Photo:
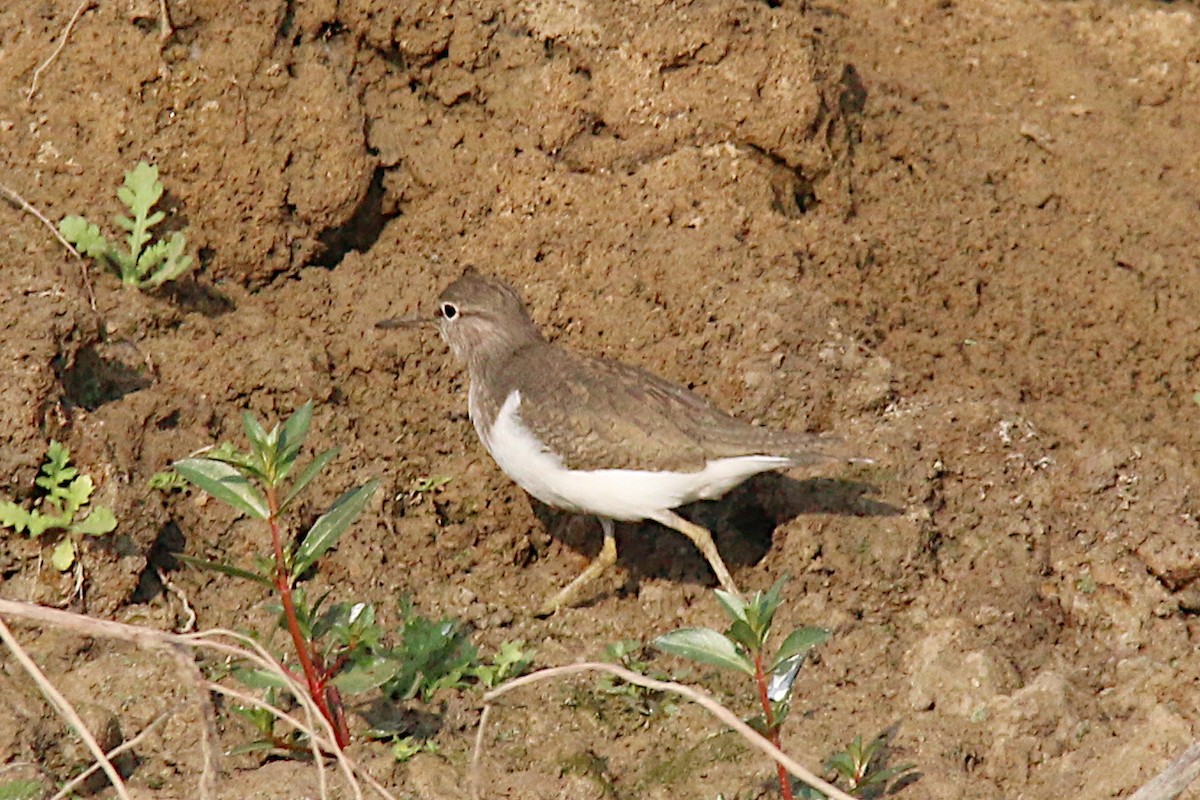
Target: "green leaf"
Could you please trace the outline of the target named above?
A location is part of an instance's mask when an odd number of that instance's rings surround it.
[[[725,633],[731,640],[745,648],[747,651],[756,652],[762,649],[763,642],[751,626],[749,622],[741,620],[735,620]]]
[[[145,218],[150,209],[159,201],[163,192],[163,186],[159,179],[159,173],[156,166],[140,161],[134,168],[125,174],[124,185],[118,189],[117,196],[135,216]]]
[[[64,537],[53,549],[51,557],[51,564],[62,573],[71,568],[75,561],[76,552],[74,542],[69,538]]]
[[[273,751],[277,750],[277,745],[274,741],[266,740],[258,740],[235,746],[227,751],[227,756],[234,757],[246,754]],[[249,711],[255,709],[246,709]],[[234,710],[240,710],[235,708]]]
[[[73,517],[75,513],[87,503],[94,490],[94,483],[89,475],[80,475],[70,482],[62,493],[62,499],[64,503],[64,513],[69,517]]]
[[[351,694],[359,693],[379,687],[395,676],[402,666],[400,660],[389,654],[372,656],[361,663],[355,664],[337,675],[331,682],[335,686],[342,691]]]
[[[59,231],[63,237],[73,244],[80,253],[97,260],[105,258],[111,249],[110,244],[101,233],[97,225],[88,223],[83,217],[71,215],[64,218],[59,224]]]
[[[257,453],[251,453],[240,451],[230,443],[224,442],[213,447],[204,454],[205,458],[230,464],[246,475],[252,476],[258,480],[265,481],[266,477],[262,468],[261,459]]]
[[[52,439],[48,446],[45,458],[46,460],[43,470],[47,475],[59,474],[66,469],[69,463],[70,455],[70,449],[66,446],[56,440]],[[67,477],[74,477],[73,474]]]
[[[113,512],[107,507],[100,506],[92,509],[90,513],[81,520],[77,520],[68,528],[72,532],[95,536],[107,534],[113,531],[117,526],[117,521]]]
[[[272,449],[271,444],[271,436],[251,412],[247,411],[242,414],[243,427],[246,435],[251,443],[253,450],[261,456],[271,455],[267,452]]]
[[[364,485],[348,491],[341,496],[326,513],[315,522],[296,551],[292,572],[293,577],[298,577],[308,570],[321,556],[331,548],[359,514],[379,484],[379,479],[373,479]]]
[[[658,637],[651,642],[653,646],[667,653],[726,669],[734,669],[754,676],[754,667],[748,656],[737,648],[733,641],[717,631],[706,628],[685,628],[673,631]]]
[[[189,458],[174,462],[173,467],[181,475],[212,496],[251,516],[261,519],[267,519],[271,516],[265,498],[236,468],[222,461],[206,458]]]
[[[261,669],[235,669],[233,675],[237,680],[250,688],[258,689],[275,688],[286,688],[287,684],[283,676],[273,671]]]
[[[24,532],[29,526],[31,519],[31,513],[20,506],[10,501],[0,501],[0,527],[12,528],[18,533]]]
[[[155,246],[156,257],[161,260],[161,265],[154,269],[142,283],[142,287],[157,287],[168,281],[172,281],[183,275],[192,266],[192,258],[183,254],[186,244],[186,237],[179,231],[172,233],[167,239],[158,241]]]
[[[461,629],[457,620],[446,618],[435,621],[413,612],[410,605],[402,601],[401,610],[405,617],[401,646],[391,652],[400,662],[403,668],[383,686],[384,693],[394,699],[409,699],[418,695],[428,701],[441,689],[462,686],[466,671],[477,665],[478,652]]]
[[[250,580],[268,587],[274,587],[273,582],[267,576],[220,562],[215,562],[178,553],[174,553],[174,557],[183,562],[199,568],[207,569],[231,576]]]
[[[185,488],[188,483],[178,473],[168,468],[167,470],[156,472],[148,479],[147,484],[149,488],[165,492],[169,492]]]
[[[740,597],[720,589],[716,589],[715,594],[716,598],[731,620],[738,621],[736,620],[746,621],[746,604]]]
[[[35,484],[46,491],[48,499],[55,501],[60,501],[68,496],[70,487],[66,485],[78,475],[78,469],[69,466],[70,449],[55,440],[51,440],[39,476],[35,480]]]
[[[786,661],[798,655],[802,655],[812,648],[827,641],[831,635],[830,631],[817,627],[803,627],[793,631],[784,641],[780,647],[775,657],[775,661],[771,668],[772,673]]]
[[[287,508],[290,504],[309,483],[339,452],[339,448],[331,448],[318,455],[305,468],[295,482],[281,505],[281,511]]]
[[[284,424],[277,446],[278,460],[281,467],[280,478],[285,476],[295,461],[301,447],[309,431],[314,407],[313,401],[309,400],[296,410]]]
[[[70,523],[70,518],[62,514],[42,514],[35,510],[30,515],[28,522],[28,531],[30,538],[38,538],[48,530],[65,529]]]
[[[764,641],[769,630],[776,612],[780,604],[782,588],[790,576],[786,574],[777,580],[767,592],[760,598],[756,596],[754,605],[756,606],[757,618],[754,626]]]
[[[158,168],[140,161],[133,169],[126,173],[124,183],[117,191],[118,197],[129,209],[134,218],[116,217],[116,223],[129,232],[126,241],[129,253],[114,252],[123,283],[139,287],[150,266],[142,251],[151,238],[149,229],[162,221],[165,216],[161,211],[150,213],[150,209],[159,201],[163,192],[163,185],[158,179]]]

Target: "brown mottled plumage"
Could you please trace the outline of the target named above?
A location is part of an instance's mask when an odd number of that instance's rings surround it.
[[[612,520],[653,519],[688,536],[706,557],[727,592],[738,592],[707,531],[675,514],[672,509],[698,499],[715,499],[756,472],[839,459],[833,438],[757,427],[727,415],[687,388],[620,362],[576,354],[546,340],[531,320],[517,291],[509,284],[470,269],[440,294],[436,321],[441,335],[469,369],[469,412],[480,439],[504,471],[531,494],[549,505],[599,515],[605,532],[604,548],[587,570],[547,603],[547,611],[572,602],[581,587],[617,559]]]

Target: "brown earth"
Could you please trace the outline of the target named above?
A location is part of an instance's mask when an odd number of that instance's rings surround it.
[[[1200,701],[1197,467],[1196,361],[1200,356],[1200,23],[1190,4],[1079,2],[748,3],[494,2],[409,3],[170,0],[175,33],[161,39],[157,2],[96,2],[26,96],[76,6],[39,0],[0,9],[0,181],[54,221],[79,212],[109,227],[122,174],[141,159],[159,164],[167,188],[168,227],[185,230],[200,267],[178,286],[142,294],[70,258],[41,223],[14,205],[1,208],[0,497],[26,498],[49,438],[65,440],[121,523],[113,539],[88,543],[82,596],[44,562],[43,545],[5,536],[0,594],[168,629],[183,623],[183,606],[154,573],[165,566],[204,626],[270,627],[258,587],[178,565],[171,552],[243,562],[265,548],[259,530],[214,502],[147,489],[147,479],[175,459],[219,440],[239,440],[243,409],[274,421],[311,397],[318,403],[310,444],[343,451],[299,516],[310,520],[349,485],[379,476],[384,488],[311,583],[394,614],[396,598],[408,594],[425,614],[465,619],[485,651],[513,638],[531,642],[543,667],[599,655],[607,643],[721,621],[706,563],[683,538],[650,525],[621,528],[622,563],[590,604],[541,621],[528,612],[580,569],[599,544],[594,523],[556,527],[488,460],[465,417],[465,374],[433,337],[372,328],[378,319],[423,309],[469,263],[517,282],[546,331],[576,349],[619,357],[688,384],[732,412],[773,426],[839,432],[877,464],[757,481],[697,516],[710,522],[741,586],[755,590],[791,572],[779,625],[824,624],[835,636],[802,671],[784,747],[813,766],[856,736],[889,732],[894,761],[916,763],[920,776],[897,796],[935,798],[1108,798],[1130,793],[1192,739]],[[770,795],[774,771],[689,706],[649,714],[585,681],[527,693],[499,712],[488,754],[493,794],[512,798]],[[170,720],[138,749],[130,785],[144,797],[192,797],[201,762],[187,692],[170,660],[119,645],[21,626],[16,630],[50,677],[101,726],[131,735],[165,711]],[[60,781],[89,761],[7,653],[3,656],[0,760]],[[354,750],[400,796],[460,797],[480,695],[467,690],[434,705],[439,751],[396,766],[377,744]],[[311,764],[228,758],[221,797],[297,797],[316,791]],[[736,681],[693,670],[692,678],[744,713],[751,702]],[[249,740],[248,726],[222,718],[225,746]],[[432,497],[411,490],[430,475],[452,478]],[[683,664],[659,657],[652,669],[682,672]]]

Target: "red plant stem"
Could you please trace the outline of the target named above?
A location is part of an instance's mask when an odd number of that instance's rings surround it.
[[[767,736],[775,747],[782,750],[780,732],[775,722],[768,693],[767,681],[761,652],[756,652],[754,657],[755,673],[755,679],[763,712]],[[777,771],[782,797],[786,800],[793,800],[793,795],[790,778],[783,766],[777,763]]]
[[[349,732],[341,708],[331,709],[326,690],[326,675],[318,672],[312,657],[311,649],[300,628],[284,556],[282,537],[278,520],[278,504],[274,487],[267,487],[267,497],[270,514],[269,520],[275,559],[275,584],[280,596],[288,628],[307,683],[310,695],[322,715],[332,726],[338,746],[344,748],[349,744]],[[340,696],[335,692],[332,696],[335,702],[340,701]]]

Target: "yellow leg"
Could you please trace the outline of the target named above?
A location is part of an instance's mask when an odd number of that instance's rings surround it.
[[[604,572],[616,562],[617,554],[614,522],[601,516],[600,521],[603,529],[604,539],[601,551],[582,573],[542,605],[539,616],[548,616],[562,607],[574,605],[582,588]]]
[[[709,563],[724,590],[740,598],[740,594],[721,558],[709,531],[704,528],[689,521],[669,510],[664,510],[653,518],[657,521],[681,533],[692,541]]]

